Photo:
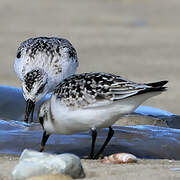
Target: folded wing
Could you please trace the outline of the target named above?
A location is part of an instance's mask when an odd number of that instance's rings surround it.
[[[85,74],[74,75],[69,78],[65,79],[62,83],[59,84],[55,91],[54,95],[55,95],[63,101],[66,105],[66,106],[79,108],[80,107],[88,107],[89,105],[107,103],[111,103],[114,101],[118,101],[122,99],[130,97],[135,95],[156,91],[161,91],[165,90],[165,87],[163,87],[167,82],[168,81],[163,81],[152,83],[146,84],[136,83],[115,75],[106,73],[83,73]]]

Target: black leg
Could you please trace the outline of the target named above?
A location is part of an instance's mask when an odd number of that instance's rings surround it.
[[[102,154],[107,144],[108,144],[112,137],[114,133],[114,131],[110,126],[109,129],[108,135],[104,143],[99,151],[95,156],[95,157],[93,158],[98,159],[99,155]]]
[[[50,135],[51,134],[47,134],[46,131],[44,131],[41,143],[40,151],[41,153],[44,149],[47,141]]]
[[[93,159],[94,155],[94,151],[95,143],[97,135],[97,133],[96,129],[91,129],[92,134],[92,138],[91,151],[89,157],[91,159]]]

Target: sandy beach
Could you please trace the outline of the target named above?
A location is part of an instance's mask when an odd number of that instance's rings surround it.
[[[6,85],[20,87],[20,82],[17,78],[13,68],[14,61],[19,44],[27,38],[41,36],[53,36],[64,37],[70,40],[77,50],[80,62],[78,72],[100,71],[109,72],[121,75],[131,80],[139,82],[151,82],[165,79],[169,80],[168,91],[145,102],[144,105],[151,106],[166,110],[179,115],[180,83],[180,65],[179,61],[180,53],[180,25],[179,21],[180,13],[180,0],[153,0],[149,1],[143,0],[90,0],[68,0],[56,0],[50,1],[46,0],[26,1],[20,0],[16,1],[6,0],[0,0],[0,58],[1,62],[0,71],[0,85]],[[168,160],[141,160],[136,164],[112,165],[102,164],[98,161],[82,160],[87,176],[85,179],[104,179],[123,179],[129,180],[131,179],[172,180],[180,179],[180,161]],[[5,180],[10,179],[10,173],[17,162],[19,157],[1,155],[0,158],[0,178]]]
[[[119,180],[119,179],[124,180],[128,180],[132,179],[137,180],[145,180],[143,179],[150,180],[168,180],[173,179],[171,180],[176,180],[180,179],[180,161],[168,160],[141,160],[143,159],[137,161],[139,162],[135,164],[123,164],[117,165],[103,164],[98,160],[82,160],[82,164],[84,168],[86,175],[86,176],[85,180],[102,180],[106,179]],[[0,179],[3,180],[10,180],[11,178],[11,172],[18,161],[18,158],[14,156],[1,156],[0,161],[0,170],[1,168]]]

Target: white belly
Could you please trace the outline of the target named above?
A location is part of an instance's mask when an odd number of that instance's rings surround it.
[[[139,105],[147,99],[152,96],[157,95],[157,93],[147,93],[149,94],[135,96],[118,101],[117,101],[105,106],[94,107],[83,109],[70,110],[70,109],[59,103],[59,105],[56,99],[52,97],[51,102],[51,109],[54,116],[55,121],[51,125],[47,126],[46,130],[50,133],[65,134],[71,134],[90,130],[92,128],[105,128],[110,126],[116,122],[119,118],[134,111]]]

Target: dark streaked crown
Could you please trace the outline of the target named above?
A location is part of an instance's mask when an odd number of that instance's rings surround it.
[[[70,42],[66,39],[54,37],[38,37],[36,38],[31,38],[21,43],[17,53],[17,58],[20,58],[21,56],[22,50],[26,50],[25,51],[29,56],[33,58],[37,53],[42,52],[46,53],[47,55],[51,55],[52,57],[56,54],[58,54],[60,56],[61,56],[60,51],[61,48],[63,48],[67,47],[69,50],[69,56],[72,57],[77,57],[77,55],[76,51]]]

